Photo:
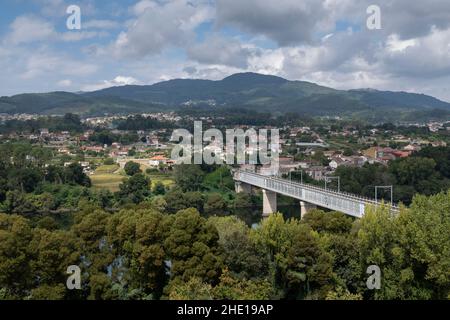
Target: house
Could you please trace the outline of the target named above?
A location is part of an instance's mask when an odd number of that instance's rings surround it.
[[[421,147],[417,145],[410,144],[406,146],[403,149],[403,151],[416,152],[421,150]]]
[[[312,178],[317,181],[323,181],[326,174],[328,171],[325,167],[321,166],[314,166],[305,170],[306,173]]]
[[[350,160],[353,165],[357,167],[361,167],[365,165],[364,164],[368,162],[368,158],[364,156],[353,156],[349,158],[351,159]]]
[[[157,155],[149,159],[149,165],[155,167],[157,167],[161,165],[165,165],[171,160],[162,155]]]
[[[409,154],[403,153],[402,152],[388,147],[384,148],[380,147],[373,147],[363,151],[363,155],[370,159],[373,159],[382,162],[387,162],[395,159],[401,157],[409,156]]]
[[[396,150],[391,153],[397,158],[406,158],[410,156],[411,154],[411,152],[407,151],[400,151]]]
[[[345,162],[342,158],[338,157],[334,157],[332,161],[329,163],[329,167],[334,170],[335,170],[340,166],[344,164]]]

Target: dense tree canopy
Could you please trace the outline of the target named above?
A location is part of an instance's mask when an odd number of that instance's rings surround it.
[[[138,173],[142,173],[142,169],[141,171],[140,166],[138,163],[131,161],[126,163],[124,169],[125,173],[129,176],[132,176]]]
[[[281,214],[273,214],[256,228],[250,228],[236,217],[215,217],[205,218],[195,209],[184,209],[174,214],[165,213],[152,203],[144,202],[113,214],[104,212],[95,202],[85,202],[76,213],[70,226],[64,229],[46,216],[36,223],[17,215],[0,214],[0,279],[1,297],[13,299],[177,299],[272,299],[277,298],[302,299],[447,299],[450,293],[450,256],[448,252],[450,220],[450,191],[429,197],[421,196],[415,197],[410,208],[402,208],[399,215],[393,216],[386,207],[371,208],[361,220],[353,220],[339,213],[327,213],[317,210],[307,214],[302,222],[295,219],[285,220]],[[66,270],[69,265],[78,265],[82,270],[82,290],[70,291],[65,288]],[[379,266],[382,274],[380,290],[368,290],[366,269],[371,265]]]

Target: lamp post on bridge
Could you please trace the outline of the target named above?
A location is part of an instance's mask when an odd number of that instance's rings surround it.
[[[327,189],[327,185],[329,181],[329,180],[336,179],[337,179],[338,183],[338,192],[340,192],[340,177],[338,176],[332,176],[328,177],[325,177],[325,189]]]
[[[393,186],[392,185],[388,186],[375,186],[375,200],[378,205],[378,189],[390,189],[390,196],[391,206],[393,206]]]

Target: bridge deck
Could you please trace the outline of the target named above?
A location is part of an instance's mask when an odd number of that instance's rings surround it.
[[[235,180],[284,195],[322,207],[332,210],[338,211],[356,217],[361,218],[364,214],[366,206],[371,205],[376,206],[381,204],[375,200],[343,192],[339,192],[310,185],[293,182],[283,179],[265,176],[251,172],[237,171],[234,176]],[[400,211],[398,206],[392,205],[391,210],[395,212]]]

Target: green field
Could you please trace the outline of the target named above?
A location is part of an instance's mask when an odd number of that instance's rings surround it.
[[[119,171],[119,166],[115,164],[113,165],[102,165],[98,167],[95,171],[95,174],[110,174],[115,173],[118,169]]]
[[[121,175],[115,174],[99,174],[95,173],[94,175],[90,176],[92,183],[93,188],[100,189],[107,189],[113,192],[117,191],[119,190],[119,186],[122,182],[125,177]]]
[[[173,176],[169,174],[159,173],[153,173],[149,174],[145,174],[151,179],[152,185],[152,189],[158,181],[163,183],[165,187],[170,187],[175,183],[172,177]]]
[[[151,177],[152,187],[153,188],[156,184],[158,182],[162,182],[165,187],[170,187],[176,182],[169,177],[163,177],[157,176],[159,177]]]
[[[111,192],[115,192],[119,190],[119,186],[123,181],[126,177],[123,171],[124,170],[120,170],[118,165],[102,165],[96,169],[94,174],[90,176],[92,183],[93,188],[98,189],[107,189],[111,191]],[[155,173],[157,174],[153,174],[147,175],[152,181],[152,189],[157,182],[162,182],[166,187],[170,187],[174,184],[174,180],[172,179],[171,175]]]

